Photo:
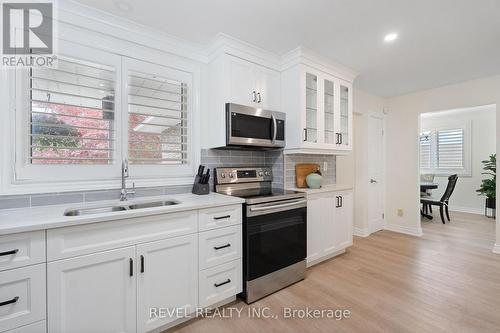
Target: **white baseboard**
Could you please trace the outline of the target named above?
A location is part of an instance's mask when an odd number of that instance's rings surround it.
[[[493,253],[500,254],[500,244],[495,244],[493,248]]]
[[[362,237],[366,237],[370,236],[371,232],[370,234],[369,228],[362,228],[354,227],[354,228],[353,232],[354,236]]]
[[[423,234],[422,228],[420,226],[416,227],[401,226],[401,225],[390,224],[386,223],[383,230],[387,230],[395,232],[401,233],[418,237],[421,237]]]
[[[484,214],[484,208],[463,207],[459,206],[451,206],[450,204],[449,209],[450,211],[466,213],[477,214],[481,215]]]

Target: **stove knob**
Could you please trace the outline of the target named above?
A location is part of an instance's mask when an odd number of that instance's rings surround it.
[[[259,172],[258,176],[259,175],[261,178],[263,176],[263,172]]]
[[[270,174],[270,172],[266,171],[265,174],[265,176],[269,176]]]
[[[220,174],[221,178],[225,178],[226,176],[226,174],[224,173],[222,173]]]
[[[229,173],[229,177],[232,178],[234,178],[234,174],[233,173]]]

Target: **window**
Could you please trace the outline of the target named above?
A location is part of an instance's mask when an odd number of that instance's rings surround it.
[[[28,125],[30,129],[29,152],[29,163],[34,164],[108,164],[113,163],[115,134],[114,125],[114,102],[116,74],[114,68],[97,64],[70,59],[59,59],[58,69],[36,68],[30,69],[31,121]]]
[[[11,170],[11,179],[7,186],[14,191],[22,188],[26,191],[84,190],[117,186],[121,173],[121,160],[129,159],[131,177],[138,187],[174,184],[185,184],[191,182],[199,156],[199,150],[193,135],[197,137],[194,122],[197,110],[193,106],[193,77],[198,74],[198,68],[194,65],[163,54],[154,59],[179,66],[179,69],[143,61],[60,40],[57,68],[33,68],[11,73],[14,93],[10,102],[16,110],[12,118],[14,124],[8,137],[15,138],[15,144],[7,146],[14,150],[3,166],[16,165]],[[6,115],[7,122],[11,120],[10,115]],[[142,54],[147,57],[153,53]]]
[[[451,173],[456,173],[462,175],[470,175],[470,124],[464,124],[459,126],[444,126],[427,129],[420,134],[420,168],[422,172],[429,173],[433,173],[439,175],[447,175]]]
[[[132,164],[184,164],[188,162],[187,91],[187,83],[133,71],[129,73],[128,80],[129,91],[128,100],[129,124],[128,143],[129,159]]]

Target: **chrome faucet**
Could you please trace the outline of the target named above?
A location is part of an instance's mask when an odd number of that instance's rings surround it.
[[[126,186],[126,180],[129,176],[129,172],[128,159],[127,161],[126,159],[122,161],[121,176],[121,186],[120,197],[120,201],[124,201],[128,200],[127,196],[130,194],[135,194],[135,183],[133,183],[133,185],[132,190],[128,190]]]

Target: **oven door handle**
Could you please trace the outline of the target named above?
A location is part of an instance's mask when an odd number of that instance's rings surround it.
[[[267,206],[259,207],[250,207],[250,211],[254,212],[259,211],[269,210],[273,209],[277,209],[286,207],[293,206],[298,204],[307,203],[307,200],[303,199],[305,200],[301,200],[283,204]]]
[[[273,124],[272,142],[272,144],[275,144],[277,133],[277,121],[275,116],[273,115],[271,115],[271,117]]]

